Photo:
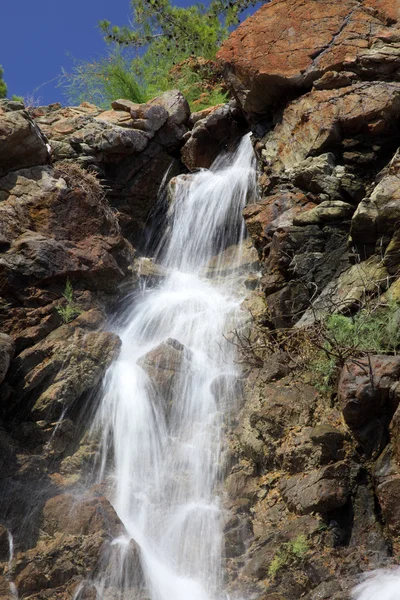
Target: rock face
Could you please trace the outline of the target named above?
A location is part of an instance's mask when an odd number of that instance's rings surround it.
[[[209,168],[216,158],[227,145],[237,140],[245,134],[248,129],[248,126],[240,110],[235,107],[235,103],[231,102],[230,104],[217,107],[212,112],[208,111],[203,115],[198,114],[195,121],[189,137],[182,149],[182,158],[185,165],[192,171],[199,168]]]
[[[320,89],[346,86],[360,79],[385,81],[395,78],[400,59],[397,22],[399,15],[398,3],[378,0],[345,0],[334,5],[326,0],[295,0],[289,3],[285,0],[275,0],[264,6],[238,28],[223,45],[217,56],[224,63],[227,80],[245,111],[251,113],[265,113],[284,99],[303,93],[311,88],[313,84]]]
[[[188,130],[190,111],[186,100],[178,90],[168,92],[146,104],[140,105],[124,100],[115,100],[112,110],[102,111],[93,105],[87,104],[71,108],[62,108],[59,104],[32,109],[31,114],[37,124],[47,137],[51,148],[52,161],[72,160],[99,173],[109,189],[108,200],[119,212],[119,221],[124,234],[136,245],[142,241],[145,224],[155,206],[159,189],[167,170],[171,177],[179,172],[179,150],[182,145],[182,138]]]
[[[261,265],[260,285],[266,305],[261,322],[256,317],[248,335],[247,371],[243,382],[243,406],[233,420],[225,501],[231,516],[226,525],[228,583],[233,593],[251,594],[260,599],[308,600],[349,598],[352,587],[359,581],[357,573],[394,564],[390,547],[397,550],[400,527],[399,364],[398,356],[377,354],[371,347],[357,350],[358,340],[337,361],[337,378],[329,391],[307,384],[316,380],[312,332],[316,332],[328,313],[356,315],[360,307],[372,307],[371,319],[382,306],[392,307],[394,324],[382,323],[383,328],[391,326],[391,340],[395,346],[400,270],[398,172],[398,137],[400,118],[398,65],[400,58],[399,31],[400,3],[381,0],[346,0],[336,4],[323,0],[271,0],[248,19],[224,43],[218,55],[225,72],[226,82],[249,121],[259,165],[260,199],[244,208],[244,217]],[[297,371],[296,362],[307,350],[311,346],[311,363]],[[290,341],[294,331],[305,336],[304,342]],[[328,336],[321,346],[329,350]],[[263,341],[270,351],[262,355]]]

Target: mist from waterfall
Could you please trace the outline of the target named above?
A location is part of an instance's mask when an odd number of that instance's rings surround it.
[[[238,375],[233,346],[224,336],[238,320],[243,296],[233,272],[240,261],[240,241],[245,234],[242,210],[256,190],[255,160],[249,136],[245,136],[235,154],[221,156],[210,169],[177,178],[168,217],[167,229],[156,260],[168,274],[161,283],[143,292],[133,305],[123,327],[118,332],[122,341],[121,355],[106,375],[103,395],[94,426],[101,436],[101,459],[97,481],[107,481],[111,489],[110,499],[128,533],[113,541],[113,551],[95,582],[97,598],[138,598],[135,588],[143,590],[143,597],[153,600],[210,600],[224,597],[223,568],[224,547],[222,530],[223,518],[218,489],[221,473],[222,430],[224,411],[234,399],[229,385]],[[166,402],[142,366],[144,356],[164,344],[181,353],[182,365],[174,379],[171,402]],[[217,256],[233,243],[238,248],[230,253],[229,266],[231,276],[226,276],[226,266]],[[212,258],[212,278],[206,275]]]

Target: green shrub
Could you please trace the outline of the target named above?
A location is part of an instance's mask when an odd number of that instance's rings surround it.
[[[0,64],[0,98],[5,98],[7,95],[7,86],[3,79],[3,76],[4,72]]]
[[[69,323],[83,312],[74,302],[74,297],[73,288],[71,283],[68,278],[66,284],[63,294],[63,296],[66,302],[63,306],[58,306],[56,309],[65,324]]]
[[[273,559],[269,567],[268,573],[271,578],[275,578],[280,570],[284,567],[292,566],[297,562],[303,559],[309,548],[309,546],[305,535],[301,535],[289,542],[282,544]]]
[[[146,100],[145,92],[138,82],[127,57],[122,56],[119,51],[115,49],[106,56],[89,62],[74,59],[74,66],[71,74],[64,71],[59,81],[59,85],[63,86],[69,102],[73,104],[78,104],[84,101],[90,102],[104,108],[108,108],[113,100],[120,98],[127,99],[139,104]]]
[[[394,301],[386,303],[378,303],[371,307],[367,305],[355,315],[349,316],[338,314],[329,315],[322,324],[316,344],[318,350],[309,365],[309,370],[312,375],[312,382],[318,390],[323,393],[332,392],[340,371],[346,360],[369,353],[380,354],[395,354],[400,348],[400,304]]]

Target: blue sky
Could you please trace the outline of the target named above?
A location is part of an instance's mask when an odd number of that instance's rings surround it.
[[[105,46],[96,23],[102,19],[107,19],[118,25],[127,24],[130,13],[128,0],[23,0],[8,2],[4,1],[4,5],[1,10],[2,22],[0,41],[0,63],[3,67],[9,95],[33,96],[43,104],[55,102],[67,103],[61,87],[57,87],[57,78],[61,73],[63,68],[67,71],[71,70],[72,60],[68,53],[79,59],[89,60],[103,53]],[[174,4],[185,6],[195,3],[190,1],[175,0]]]

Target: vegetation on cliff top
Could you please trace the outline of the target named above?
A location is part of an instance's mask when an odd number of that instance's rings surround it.
[[[3,79],[3,75],[4,73],[3,69],[0,64],[0,98],[2,98],[6,97],[7,93],[7,86]]]
[[[172,5],[170,0],[131,0],[132,18],[129,25],[118,27],[105,20],[98,23],[108,47],[107,55],[94,61],[77,61],[71,74],[64,72],[62,79],[69,100],[74,103],[86,100],[105,107],[119,96],[138,102],[143,102],[173,87],[180,89],[196,110],[226,101],[226,94],[220,69],[214,60],[221,43],[228,35],[231,27],[239,23],[240,17],[244,10],[258,3],[254,0],[241,0],[237,2],[222,0],[212,0],[207,7],[199,3],[185,8]]]

